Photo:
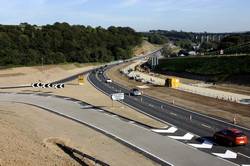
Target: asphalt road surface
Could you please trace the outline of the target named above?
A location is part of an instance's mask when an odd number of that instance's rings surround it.
[[[233,147],[222,146],[217,144],[212,138],[214,132],[220,130],[224,128],[231,127],[238,128],[244,131],[250,137],[250,130],[241,126],[237,126],[225,121],[193,112],[189,110],[184,109],[145,95],[141,96],[129,96],[129,90],[113,81],[113,83],[104,83],[107,78],[105,74],[100,74],[93,72],[89,75],[89,80],[97,89],[101,90],[104,94],[110,95],[114,93],[121,92],[126,94],[125,98],[122,102],[130,106],[143,113],[144,113],[168,123],[178,129],[174,133],[172,132],[170,133],[162,131],[155,131],[159,134],[168,137],[176,138],[177,136],[178,140],[200,150],[227,160],[237,164],[242,165],[250,164],[250,145]],[[178,137],[184,136],[184,138],[179,138]],[[171,136],[174,134],[174,137]],[[185,134],[189,133],[189,135]],[[193,136],[191,139],[191,135]],[[200,144],[202,145],[195,145]]]
[[[109,114],[102,110],[95,108],[91,108],[91,106],[76,100],[70,98],[66,98],[45,94],[36,95],[34,94],[10,93],[0,93],[0,102],[12,102],[23,103],[39,107],[62,116],[73,120],[88,126],[108,135],[139,151],[163,165],[190,166],[201,166],[199,165],[208,166],[228,166],[235,165],[230,162],[225,160],[220,159],[209,154],[203,152],[179,142],[174,139],[159,134],[132,121],[128,121],[124,120],[119,117]]]

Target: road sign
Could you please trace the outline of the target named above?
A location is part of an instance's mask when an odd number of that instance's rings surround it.
[[[55,84],[54,87],[56,89],[60,89],[65,87],[65,85],[63,84]]]
[[[111,99],[114,101],[124,100],[124,95],[125,97],[124,93],[116,93],[111,95]]]
[[[36,83],[32,83],[32,87],[35,88],[42,88],[44,84],[40,82]]]
[[[84,83],[84,77],[81,75],[78,76],[78,81],[79,85],[83,85]]]

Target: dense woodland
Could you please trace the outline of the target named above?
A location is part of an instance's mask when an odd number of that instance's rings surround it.
[[[46,64],[52,64],[68,62],[77,62],[81,63],[92,62],[106,62],[114,60],[131,58],[132,54],[132,48],[141,43],[142,39],[141,35],[137,33],[132,29],[128,27],[114,27],[112,26],[106,29],[101,27],[93,28],[89,26],[73,25],[72,26],[66,23],[57,23],[40,27],[34,25],[30,25],[26,23],[22,23],[22,24],[15,26],[0,25],[0,66],[13,65],[35,65],[43,63]]]

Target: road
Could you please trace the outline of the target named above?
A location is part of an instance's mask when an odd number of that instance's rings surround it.
[[[129,145],[130,146],[143,153],[147,156],[161,163],[166,164],[169,162],[174,165],[201,165],[215,163],[211,165],[217,165],[219,161],[223,162],[219,165],[224,165],[224,160],[219,160],[213,156],[220,157],[229,161],[225,163],[230,166],[232,162],[241,165],[250,164],[249,152],[250,153],[249,145],[242,147],[235,147],[231,148],[218,145],[210,138],[215,131],[225,127],[236,127],[231,124],[215,118],[209,117],[165,103],[157,99],[148,96],[134,97],[127,95],[123,102],[128,105],[143,113],[172,125],[170,128],[163,130],[162,129],[158,130],[151,129],[145,128],[148,130],[155,135],[159,136],[161,141],[160,143],[158,139],[151,139],[147,138],[147,135],[138,136],[135,131],[133,136],[129,131],[126,136],[115,138],[126,144],[131,141],[135,140],[139,141]],[[97,88],[106,94],[109,95],[116,92],[122,92],[129,94],[129,90],[116,83],[108,84],[104,83],[106,79],[106,75],[98,75],[93,70],[80,73],[85,74],[91,72],[88,78],[91,83]],[[93,127],[98,130],[105,133],[109,136],[115,136],[113,130],[107,131],[104,125],[100,125],[100,128]],[[63,83],[75,79],[79,74],[54,82],[55,83]],[[29,104],[34,104],[45,109],[46,103],[36,103],[37,101],[32,99]],[[165,147],[161,144],[167,144],[173,141],[176,143],[172,146]],[[193,152],[187,152],[179,150],[187,148],[196,150]],[[145,129],[142,125],[133,122],[128,124],[130,124]],[[249,129],[236,126],[247,133],[249,136]],[[59,112],[65,108],[57,108],[57,114],[63,115]],[[84,118],[80,116],[72,118],[77,121],[80,122],[78,118]],[[19,96],[17,100],[20,99],[20,94],[13,94],[13,96]],[[142,141],[144,143],[144,139],[147,139],[146,144],[141,145]],[[178,146],[181,149],[175,149],[173,146]],[[55,103],[46,101],[53,106]],[[112,129],[119,128],[116,124]],[[187,158],[188,153],[192,153],[192,155]],[[89,125],[84,121],[81,120],[82,123]],[[203,154],[208,159],[204,160]],[[182,142],[177,144],[176,140]],[[69,110],[76,110],[73,107]],[[143,58],[141,56],[135,59]],[[112,116],[113,119],[118,116]],[[202,150],[198,152],[196,149]],[[130,129],[131,126],[126,126]],[[3,97],[1,93],[0,98]],[[62,102],[60,106],[64,105]],[[140,138],[140,141],[136,139]],[[124,137],[125,139],[120,139]]]
[[[105,74],[99,74],[92,72],[88,78],[91,83],[105,94],[110,95],[114,93],[121,92],[127,94],[123,102],[141,112],[158,119],[178,128],[178,130],[174,133],[176,137],[177,136],[185,136],[185,134],[190,133],[194,136],[189,140],[179,140],[182,142],[189,144],[201,144],[205,140],[209,141],[212,145],[212,147],[208,149],[205,145],[203,146],[207,148],[199,148],[199,150],[221,157],[230,161],[234,163],[242,165],[246,164],[250,164],[250,148],[249,144],[245,146],[229,147],[221,146],[215,143],[211,137],[215,131],[228,127],[234,127],[238,128],[242,130],[249,136],[250,134],[249,129],[240,126],[236,126],[228,122],[218,119],[193,112],[164,102],[158,99],[143,95],[144,96],[139,97],[129,96],[129,90],[122,86],[114,82],[108,84],[104,82],[107,78]],[[167,137],[173,133],[167,134],[158,130],[158,133]],[[225,154],[225,156],[219,154]],[[193,145],[196,147],[198,145]]]
[[[86,104],[86,103],[69,98],[56,96],[48,94],[38,94],[40,95],[33,94],[11,93],[0,93],[0,102],[12,102],[23,103],[35,106],[64,117],[68,118],[77,122],[88,126],[113,138],[121,142],[142,153],[148,157],[156,161],[162,165],[191,166],[201,166],[199,165],[208,166],[212,165],[215,166],[232,166],[233,164],[227,161],[215,157],[211,155],[197,150],[170,138],[164,136],[152,131],[152,129],[142,126],[132,121],[128,121],[108,113],[103,110],[101,110]]]

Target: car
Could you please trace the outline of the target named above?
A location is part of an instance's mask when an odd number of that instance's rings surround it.
[[[135,88],[134,88],[130,90],[131,92],[129,93],[133,96],[141,96],[142,94],[143,93],[139,90]]]
[[[112,80],[110,79],[108,79],[104,82],[108,83],[112,83]]]
[[[213,136],[213,137],[216,142],[226,144],[230,146],[240,145],[244,145],[248,144],[248,139],[247,135],[242,132],[241,130],[234,128],[229,128],[216,132]]]

